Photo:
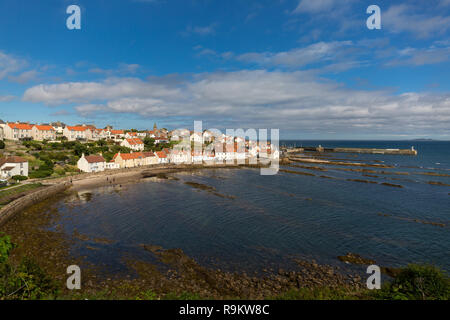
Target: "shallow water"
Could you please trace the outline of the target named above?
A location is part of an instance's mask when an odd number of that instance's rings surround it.
[[[91,238],[108,238],[114,243],[101,243],[92,240],[82,241],[73,248],[73,254],[84,255],[91,261],[105,264],[113,271],[125,271],[124,257],[147,259],[146,253],[138,245],[143,243],[159,245],[165,248],[181,248],[200,263],[230,270],[259,270],[269,267],[293,267],[291,257],[314,258],[320,263],[343,265],[336,257],[351,252],[373,259],[383,266],[403,266],[409,263],[432,263],[448,270],[450,265],[450,235],[449,231],[450,203],[450,186],[430,185],[429,180],[450,184],[450,177],[422,175],[423,171],[450,175],[450,142],[413,142],[420,156],[329,154],[331,158],[371,163],[375,160],[396,168],[365,168],[385,173],[375,173],[379,178],[362,176],[361,172],[345,171],[359,167],[316,165],[328,170],[321,171],[290,167],[284,169],[313,173],[315,177],[282,172],[275,176],[261,176],[258,169],[221,169],[171,174],[176,180],[150,178],[138,183],[118,187],[104,187],[72,195],[56,203],[56,207],[67,219],[63,220],[64,229],[71,234],[74,230]],[[341,146],[409,148],[412,142],[366,143],[320,142],[324,147]],[[214,191],[193,187],[185,182],[193,182],[213,187]],[[346,179],[361,179],[374,181],[378,184],[350,181]],[[403,189],[380,184],[384,182],[401,185]],[[387,172],[402,172],[408,174],[385,174]],[[322,174],[336,179],[320,178]],[[434,222],[442,225],[426,224],[422,222]]]

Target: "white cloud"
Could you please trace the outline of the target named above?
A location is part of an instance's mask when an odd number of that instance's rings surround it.
[[[9,80],[13,82],[24,84],[31,81],[36,80],[39,73],[37,70],[28,70],[30,71],[26,71],[16,76],[9,76]]]
[[[450,94],[409,93],[398,95],[385,91],[370,91],[349,89],[336,82],[319,79],[307,72],[301,71],[289,72],[258,70],[243,70],[235,72],[221,72],[198,74],[182,81],[161,81],[160,85],[152,81],[144,81],[136,79],[110,79],[103,82],[64,83],[47,86],[35,86],[25,91],[24,100],[49,104],[62,103],[77,103],[75,110],[80,114],[87,117],[98,115],[127,113],[148,117],[158,117],[195,119],[204,120],[216,127],[231,127],[280,128],[284,130],[297,130],[305,132],[318,132],[331,131],[341,133],[407,134],[425,131],[430,133],[437,132],[442,135],[450,136]]]
[[[4,53],[5,52],[0,51],[0,80],[11,74],[16,72],[23,68],[26,64],[26,62],[22,60],[12,56]]]
[[[14,100],[16,97],[12,95],[0,95],[0,102],[8,102]]]
[[[317,63],[329,63],[338,59],[346,58],[349,56],[344,54],[347,49],[354,45],[349,41],[334,41],[332,42],[320,42],[312,44],[302,48],[296,48],[289,51],[274,53],[269,52],[261,53],[249,53],[243,54],[237,57],[238,60],[246,62],[252,62],[264,65],[280,65],[296,67],[306,66],[307,65]]]
[[[195,34],[203,36],[214,34],[217,25],[215,23],[207,26],[190,26],[192,25],[187,26],[186,30],[182,32],[182,34],[187,36],[188,35]]]
[[[397,57],[390,61],[385,64],[391,66],[402,65],[408,65],[419,66],[431,64],[435,64],[445,62],[450,60],[450,47],[440,47],[433,46],[426,48],[413,48],[409,47],[398,51]]]
[[[355,0],[300,0],[297,6],[292,13],[314,13],[312,14],[321,13],[327,13],[333,10],[340,9],[346,10],[349,6]]]
[[[450,16],[433,15],[424,13],[417,13],[418,9],[412,6],[404,4],[399,5],[392,5],[389,9],[382,13],[382,28],[393,33],[409,32],[415,35],[419,38],[424,38],[443,34],[450,29]]]
[[[111,78],[103,82],[71,82],[59,84],[47,85],[42,84],[28,89],[24,92],[23,100],[33,102],[43,102],[52,105],[68,102],[81,102],[95,100],[106,100],[119,98],[123,96],[165,96],[177,94],[178,89],[170,89],[163,85],[145,82],[139,79],[133,78]]]
[[[113,69],[105,69],[97,67],[94,67],[90,69],[89,70],[90,73],[94,73],[108,76],[117,75],[123,75],[136,74],[139,70],[142,67],[138,64],[132,64],[120,63],[117,68]]]

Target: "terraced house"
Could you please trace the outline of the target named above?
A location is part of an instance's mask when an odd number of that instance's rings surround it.
[[[63,131],[63,135],[70,141],[81,140],[91,140],[92,138],[92,132],[88,127],[84,126],[66,126]]]
[[[51,141],[56,139],[56,131],[53,126],[49,125],[34,125],[32,128],[32,137],[34,140],[41,141],[47,140]]]
[[[152,152],[143,152],[121,153],[120,152],[114,155],[113,160],[116,164],[118,164],[120,168],[129,168],[143,166],[147,165],[158,164],[158,157]]]
[[[7,124],[4,128],[4,138],[10,140],[23,140],[32,139],[32,125],[25,123],[7,123]]]

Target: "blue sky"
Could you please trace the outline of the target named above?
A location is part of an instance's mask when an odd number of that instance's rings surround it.
[[[48,122],[61,120],[69,124],[93,123],[100,127],[110,123],[118,128],[151,128],[154,122],[169,128],[193,127],[193,120],[203,120],[205,128],[279,128],[281,138],[352,139],[403,139],[425,137],[450,140],[450,0],[409,1],[305,0],[240,1],[188,0],[156,0],[24,1],[3,0],[0,4],[0,118],[6,121]],[[81,30],[68,30],[66,26],[66,8],[73,3],[81,7]],[[382,30],[370,30],[366,27],[367,7],[376,3],[381,9]]]

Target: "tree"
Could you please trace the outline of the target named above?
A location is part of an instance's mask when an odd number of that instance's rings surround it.
[[[73,148],[75,156],[76,155],[81,157],[83,153],[86,155],[90,154],[89,153],[88,148],[84,145],[80,143],[77,143]]]
[[[154,149],[155,145],[155,139],[149,137],[145,137],[143,141],[144,143],[145,148],[146,150],[150,150]]]

